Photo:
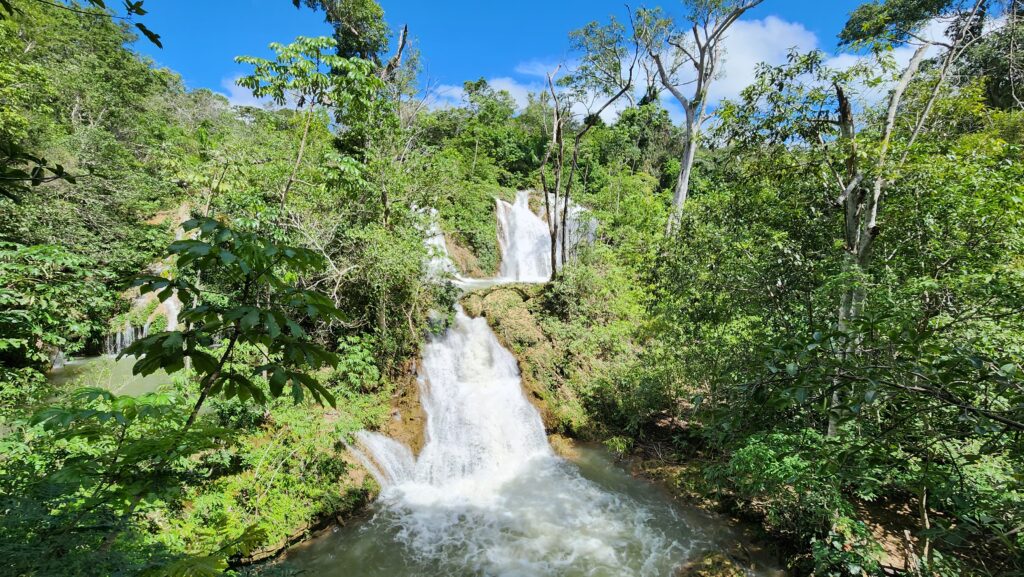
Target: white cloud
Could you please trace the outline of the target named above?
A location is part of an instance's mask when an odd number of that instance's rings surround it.
[[[528,95],[532,93],[538,93],[545,90],[545,85],[541,83],[522,83],[510,77],[499,77],[488,80],[488,84],[494,89],[507,91],[516,103],[518,109],[521,110],[525,108],[528,102]]]
[[[559,66],[558,62],[535,60],[522,62],[515,66],[514,70],[517,74],[542,78],[546,78],[548,74],[552,72]]]
[[[516,104],[517,110],[521,111],[527,106],[529,94],[544,91],[545,87],[540,83],[523,83],[510,77],[495,77],[486,79],[491,88],[508,92]],[[429,108],[434,109],[453,107],[463,104],[465,99],[465,89],[461,86],[441,84],[426,90],[426,103]]]
[[[232,106],[247,106],[262,107],[267,104],[268,100],[258,98],[252,94],[251,90],[238,85],[237,81],[244,75],[240,74],[222,78],[220,85],[224,90],[221,94],[224,95]]]
[[[740,20],[734,24],[725,40],[725,51],[720,75],[712,84],[710,98],[712,107],[722,98],[735,98],[754,80],[757,63],[764,62],[773,65],[783,64],[791,48],[806,51],[817,48],[818,40],[815,34],[799,23],[785,21],[775,16],[757,20]],[[530,59],[517,64],[512,71],[526,79],[520,80],[507,75],[487,78],[488,83],[495,89],[508,91],[521,111],[526,105],[529,95],[547,91],[546,75],[559,68],[559,62],[541,59]],[[442,84],[425,90],[428,107],[435,109],[461,105],[466,93],[461,86]],[[661,100],[675,122],[683,119],[682,109],[667,92],[663,92]],[[628,106],[628,99],[622,99],[601,113],[606,122],[614,121],[620,112]],[[581,116],[601,105],[602,100],[596,97],[573,106],[573,112]],[[561,63],[560,75],[575,65],[577,61],[568,59]],[[638,86],[635,100],[642,96],[643,86]]]
[[[737,99],[741,92],[755,80],[757,66],[761,63],[776,66],[785,63],[791,50],[806,52],[820,48],[817,35],[799,22],[791,22],[775,16],[768,16],[761,19],[739,20],[729,29],[724,40],[724,52],[719,74],[712,83],[709,94],[709,107],[713,109],[722,99]],[[560,66],[557,61],[534,58],[520,62],[512,71],[524,79],[518,80],[510,76],[496,76],[486,79],[493,88],[508,91],[521,111],[527,105],[528,95],[547,91],[546,76]],[[428,107],[439,108],[462,105],[466,93],[461,86],[439,85],[426,91]],[[827,66],[838,69],[847,69],[873,56],[851,53],[840,53],[826,59]],[[863,85],[854,87],[862,103],[875,103],[882,99],[892,85],[883,84],[872,88]],[[675,122],[681,122],[684,117],[682,108],[667,91],[661,91],[660,101]],[[923,38],[941,41],[948,23],[936,20],[928,24],[919,34]],[[908,45],[894,48],[892,56],[900,70],[908,63],[917,46]],[[621,99],[602,113],[602,118],[607,122],[613,121],[628,104],[628,99]],[[582,116],[602,103],[601,98],[593,98],[587,103],[574,105],[573,113]],[[560,76],[578,62],[567,58],[559,70]],[[645,88],[640,81],[635,98],[639,98]],[[933,46],[927,56],[933,56],[939,52],[939,48]]]
[[[712,84],[709,93],[709,99],[712,106],[722,99],[735,99],[740,95],[741,91],[753,82],[757,65],[763,62],[773,66],[785,63],[790,50],[794,48],[804,52],[818,48],[818,37],[802,24],[783,20],[775,16],[769,16],[758,20],[738,20],[728,31],[724,43],[725,50],[721,67],[722,73]]]
[[[440,84],[426,91],[425,101],[428,108],[433,110],[459,106],[463,103],[465,96],[465,90],[460,86]]]

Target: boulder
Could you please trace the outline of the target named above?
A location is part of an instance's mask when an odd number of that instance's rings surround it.
[[[683,566],[677,573],[677,577],[746,577],[746,573],[741,566],[724,553],[715,551],[706,553]]]

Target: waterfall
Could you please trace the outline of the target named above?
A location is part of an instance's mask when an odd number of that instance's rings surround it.
[[[181,302],[176,293],[158,305],[151,315],[147,318],[142,326],[133,325],[130,319],[126,319],[124,325],[112,333],[107,335],[104,341],[104,353],[110,355],[118,355],[125,349],[136,341],[149,335],[152,324],[155,318],[162,316],[166,319],[166,331],[172,331],[177,329],[179,322],[179,316],[182,306]],[[134,311],[143,310],[152,305],[153,301],[157,298],[154,292],[138,296],[133,302],[130,310]]]
[[[131,322],[127,320],[122,328],[107,336],[104,343],[104,353],[110,355],[118,355],[125,349],[139,339],[147,336],[147,326],[138,327],[131,324]]]
[[[178,296],[177,291],[176,291],[166,300],[162,304],[164,310],[164,314],[167,321],[165,331],[172,331],[177,330],[179,322],[179,315],[182,308],[182,304]]]
[[[137,294],[129,308],[129,314],[124,325],[106,336],[103,343],[103,352],[108,355],[120,355],[125,349],[136,341],[149,335],[152,324],[155,319],[162,316],[166,321],[164,331],[178,330],[179,318],[183,306],[175,290],[168,299],[159,303],[157,293]],[[160,213],[152,220],[152,224],[163,224],[169,217],[174,219],[175,240],[182,240],[188,236],[181,225],[191,216],[189,204],[182,204],[172,215],[168,212]],[[166,276],[173,263],[172,257],[153,263],[147,268],[150,274],[158,276]],[[131,316],[138,316],[148,310],[152,310],[138,327],[131,322]]]
[[[551,241],[547,223],[529,208],[529,191],[519,191],[513,204],[497,199],[498,239],[502,257],[499,276],[503,282],[545,282],[551,278]]]
[[[403,444],[376,432],[357,432],[354,452],[382,486],[378,512],[368,526],[393,537],[397,544],[388,550],[392,565],[405,567],[404,575],[437,574],[494,575],[580,575],[651,576],[672,574],[696,545],[694,539],[683,543],[651,524],[654,514],[625,495],[610,491],[583,477],[575,466],[554,454],[548,443],[540,414],[523,394],[517,360],[498,340],[484,318],[470,318],[459,306],[452,326],[424,346],[419,377],[420,400],[426,416],[425,445],[417,457]],[[545,221],[529,210],[527,193],[521,192],[514,203],[497,203],[503,259],[499,282],[547,281],[550,271],[550,241]],[[430,265],[447,271],[440,263]]]
[[[545,282],[551,278],[551,240],[546,216],[539,216],[529,208],[529,191],[518,191],[514,203],[497,199],[498,239],[502,257],[499,279],[506,282]],[[566,241],[568,245],[567,253],[571,255],[581,243],[593,242],[596,236],[596,222],[582,206],[570,201],[566,215]],[[563,197],[556,202],[551,201],[551,208],[559,222],[566,202]],[[560,230],[556,242],[556,264],[560,269],[562,265],[562,234]]]
[[[500,345],[484,318],[470,318],[459,307],[453,324],[444,335],[429,342],[423,350],[421,382],[421,403],[427,416],[426,431],[427,442],[418,458],[413,461],[408,448],[379,434],[362,432],[359,441],[369,452],[380,473],[379,480],[386,486],[403,485],[424,494],[436,492],[447,493],[454,484],[473,490],[474,485],[496,483],[514,476],[525,462],[536,456],[549,457],[551,453],[539,413],[522,395],[517,361],[514,356]]]
[[[439,281],[447,275],[453,275],[458,280],[456,268],[450,258],[447,248],[445,238],[438,222],[437,209],[430,209],[430,227],[427,231],[425,243],[428,250],[428,259],[426,264],[428,281]]]

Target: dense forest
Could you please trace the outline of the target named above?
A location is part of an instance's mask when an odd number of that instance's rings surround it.
[[[364,515],[382,488],[354,452],[360,430],[381,431],[416,446],[423,443],[415,377],[423,350],[466,314],[483,318],[518,362],[523,387],[554,443],[597,444],[684,503],[742,522],[792,575],[1024,576],[1024,21],[1021,0],[871,0],[852,12],[838,39],[856,61],[839,69],[824,52],[793,52],[782,66],[763,65],[738,99],[716,102],[708,96],[729,56],[722,46],[731,26],[762,0],[689,0],[586,16],[595,22],[566,34],[573,56],[524,107],[482,79],[466,81],[461,104],[438,106],[421,86],[415,21],[399,28],[374,0],[274,0],[323,15],[334,36],[281,38],[270,59],[238,55],[248,73],[237,81],[266,105],[234,106],[216,91],[187,89],[179,75],[138,54],[136,46],[166,42],[140,2],[0,0],[0,573],[7,575],[294,575],[300,572],[273,558],[322,528]],[[504,258],[499,211],[523,189],[551,239],[546,282],[489,285],[466,282],[499,276]],[[65,361],[114,354],[159,385],[131,394],[114,385],[110,358],[66,380],[55,379]],[[708,557],[702,566],[677,566],[680,575],[741,575],[742,560]],[[465,575],[533,574],[467,568]]]

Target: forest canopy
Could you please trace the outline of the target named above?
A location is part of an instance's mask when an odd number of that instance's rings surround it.
[[[1009,576],[1024,573],[1024,7],[1020,0],[872,0],[853,10],[837,38],[857,63],[841,68],[822,51],[792,51],[781,65],[760,64],[753,82],[731,101],[711,98],[728,60],[723,39],[761,0],[692,0],[629,8],[565,34],[569,57],[524,104],[482,77],[465,80],[460,103],[437,106],[422,84],[415,21],[399,27],[375,0],[274,0],[323,15],[334,34],[278,39],[266,57],[238,54],[242,86],[267,105],[238,107],[211,89],[187,89],[180,76],[136,52],[137,43],[167,44],[141,2],[0,0],[0,572],[12,575],[288,575],[287,569],[266,561],[333,520],[356,517],[381,489],[349,451],[358,430],[395,432],[425,344],[451,326],[458,307],[485,318],[518,361],[524,385],[543,404],[546,432],[602,444],[660,480],[674,494],[755,524],[793,575]],[[455,281],[497,277],[502,260],[495,201],[510,201],[527,189],[550,237],[550,280],[509,293],[465,292]],[[120,361],[158,385],[133,394],[111,384]],[[67,382],[58,378],[63,361],[117,354]],[[581,206],[594,221],[586,242],[572,244],[571,206]],[[435,232],[454,265],[438,279]]]

